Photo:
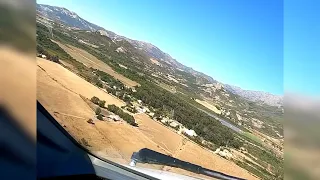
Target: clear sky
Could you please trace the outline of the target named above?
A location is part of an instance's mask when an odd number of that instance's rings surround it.
[[[194,1],[182,0],[178,1],[166,0],[157,1],[143,0],[87,0],[38,0],[37,3],[61,6],[75,12],[81,17],[116,33],[134,39],[150,42],[169,54],[180,62],[199,71],[203,72],[222,82],[238,86],[244,89],[266,91],[275,94],[283,94],[283,2],[279,0],[247,0],[243,1],[237,0],[204,0]]]
[[[306,95],[316,96],[320,96],[320,23],[320,0],[294,0],[296,1],[286,0],[284,8],[284,56],[284,85],[285,91],[298,93]]]

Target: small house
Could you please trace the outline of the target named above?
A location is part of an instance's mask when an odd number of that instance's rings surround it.
[[[47,56],[43,54],[39,54],[38,57],[46,59],[47,57]]]
[[[169,122],[169,119],[165,117],[161,119],[162,124],[163,123],[165,123]]]
[[[186,128],[185,127],[182,131],[189,136],[194,137],[198,136],[197,135],[195,131],[191,129],[190,130]]]
[[[111,119],[115,121],[119,121],[122,119],[117,115],[109,115],[107,116],[110,120]]]
[[[152,117],[156,114],[152,112],[151,112],[148,114]]]
[[[169,124],[172,128],[173,127],[176,128],[179,124],[177,122],[173,121]]]

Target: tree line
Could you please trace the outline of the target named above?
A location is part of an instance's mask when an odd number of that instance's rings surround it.
[[[106,101],[104,100],[100,100],[98,97],[94,96],[91,98],[91,102],[92,102],[97,105],[103,108],[105,108],[105,105]]]
[[[133,126],[138,126],[138,125],[135,121],[134,117],[127,113],[126,113],[120,108],[114,105],[108,105],[107,109],[111,112],[112,112],[116,114],[128,123]]]

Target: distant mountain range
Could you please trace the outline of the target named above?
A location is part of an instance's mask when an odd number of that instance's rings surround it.
[[[37,4],[36,9],[38,14],[49,19],[66,25],[74,29],[94,31],[99,31],[101,35],[107,36],[113,40],[126,40],[136,48],[141,50],[151,57],[167,63],[176,68],[178,68],[195,75],[201,76],[205,78],[211,83],[218,83],[213,78],[203,73],[194,70],[190,67],[188,67],[182,64],[168,54],[162,51],[156,46],[150,43],[131,39],[117,34],[104,28],[89,22],[80,17],[74,12],[62,7],[51,6],[49,5]],[[256,91],[246,90],[230,85],[224,84],[225,89],[232,93],[239,95],[249,100],[256,102],[261,102],[270,105],[274,106],[278,106],[283,104],[283,97],[270,94],[271,93]]]
[[[226,84],[224,86],[228,91],[241,96],[251,101],[257,102],[261,102],[269,105],[276,106],[282,106],[283,104],[283,96],[279,96],[275,95],[265,92],[249,90],[244,90],[239,87]]]

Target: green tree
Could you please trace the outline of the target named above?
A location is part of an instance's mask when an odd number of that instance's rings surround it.
[[[101,100],[100,102],[99,100],[99,106],[103,108],[105,107],[106,100],[105,102],[105,100]]]
[[[100,100],[98,97],[94,96],[91,98],[91,100],[93,103],[98,105]]]
[[[103,118],[102,114],[100,114],[96,117],[98,118],[96,119],[103,120]]]
[[[124,100],[126,102],[130,102],[131,100],[131,99],[128,95],[124,95],[123,101]]]
[[[101,88],[103,88],[103,85],[101,81],[99,79],[96,83],[97,86]]]
[[[101,114],[101,108],[99,107],[97,107],[95,113],[97,115]]]
[[[116,114],[131,125],[136,126],[138,125],[135,122],[135,121],[134,117],[129,114],[124,112],[122,109],[114,105],[108,105],[107,109],[111,112],[115,113]]]

